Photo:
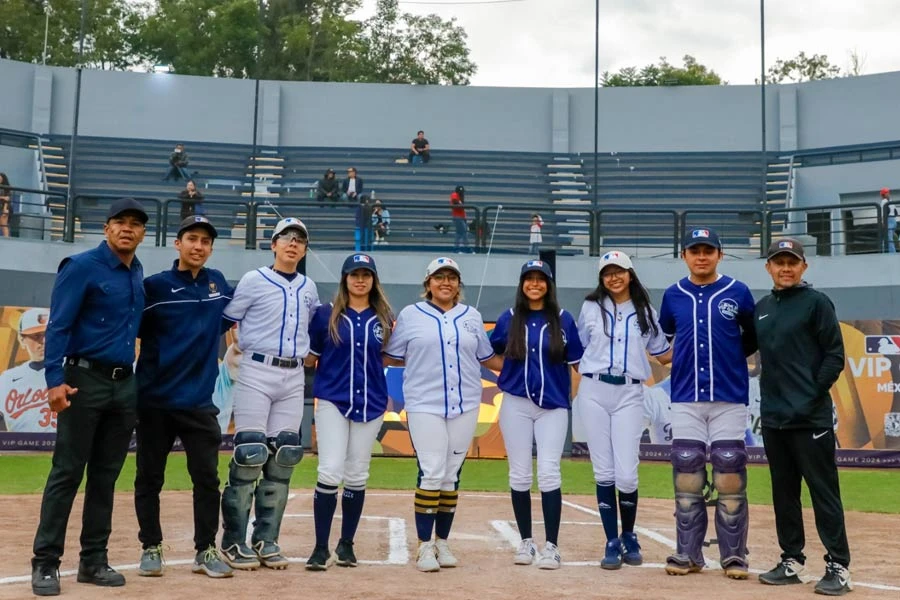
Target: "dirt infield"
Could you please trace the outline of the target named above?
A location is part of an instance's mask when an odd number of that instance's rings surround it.
[[[305,572],[302,565],[312,548],[313,532],[311,491],[297,489],[289,502],[282,533],[282,545],[287,555],[299,560],[286,571],[241,572],[234,579],[214,580],[189,572],[193,550],[190,492],[166,492],[162,500],[167,566],[164,578],[139,578],[134,569],[140,553],[131,494],[118,494],[110,551],[110,563],[122,570],[128,580],[125,588],[107,589],[76,583],[71,571],[76,568],[82,495],[78,498],[71,522],[63,562],[62,594],[71,599],[133,598],[232,598],[267,597],[412,599],[439,595],[461,599],[550,598],[690,598],[700,593],[705,597],[741,600],[762,596],[781,599],[811,598],[812,584],[782,588],[761,587],[754,576],[744,582],[727,580],[714,565],[699,574],[682,577],[668,577],[660,567],[671,547],[674,532],[671,501],[642,499],[638,517],[646,565],[610,572],[599,569],[603,535],[592,497],[566,495],[559,541],[564,567],[556,572],[512,565],[512,541],[518,539],[508,498],[504,495],[462,493],[451,542],[461,566],[433,574],[418,573],[413,566],[415,538],[411,493],[369,491],[356,543],[356,554],[364,564],[352,570],[335,567],[324,573]],[[900,594],[900,535],[900,515],[847,514],[853,562],[851,569],[856,588],[854,598],[897,598]],[[0,599],[31,598],[29,558],[41,498],[34,496],[4,496],[0,498],[0,526],[5,544],[0,545]],[[773,567],[778,557],[771,507],[752,506],[750,536],[751,568],[756,572]],[[805,514],[811,580],[821,576],[823,550],[818,541],[810,511]],[[535,537],[542,538],[539,500],[535,499]],[[707,559],[716,559],[718,552],[714,547],[707,551]]]

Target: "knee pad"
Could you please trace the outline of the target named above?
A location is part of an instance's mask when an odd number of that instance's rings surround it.
[[[673,441],[670,456],[673,467],[674,486],[676,494],[680,492],[690,494],[697,494],[702,496],[706,481],[706,444],[695,440],[681,440],[677,439]]]
[[[236,434],[234,440],[235,445],[232,460],[229,466],[229,484],[234,485],[242,485],[255,482],[269,457],[269,451],[264,433],[255,431],[243,431]]]
[[[705,538],[708,521],[706,506],[703,494],[707,482],[706,475],[706,444],[700,441],[675,439],[672,444],[671,455],[676,505],[677,553],[689,556],[694,563],[700,565],[704,564],[702,553],[702,545]]]
[[[274,438],[269,439],[269,446],[273,449],[274,453],[265,464],[263,471],[264,479],[281,484],[288,485],[295,466],[301,461],[303,454],[303,448],[299,444],[299,434],[295,432],[283,431]]]
[[[738,496],[746,498],[747,474],[746,470],[747,458],[744,442],[740,440],[713,442],[710,455],[713,469],[713,484],[720,498],[729,499]]]

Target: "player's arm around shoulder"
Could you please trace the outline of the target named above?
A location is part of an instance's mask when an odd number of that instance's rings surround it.
[[[333,304],[329,303],[320,306],[312,316],[308,329],[310,341],[310,351],[304,361],[306,367],[316,367],[319,359],[325,351],[326,345],[330,340],[330,333],[329,328],[331,315],[333,308]]]
[[[417,309],[414,303],[413,305],[408,305],[401,310],[397,317],[388,343],[382,350],[383,363],[385,367],[391,366],[398,367],[404,366],[408,344],[411,338],[411,322],[415,320],[412,317]]]
[[[577,326],[575,319],[571,313],[564,309],[560,311],[560,325],[565,337],[564,337],[566,357],[566,362],[577,370],[577,367],[584,353],[585,348],[580,337],[580,332]]]
[[[593,330],[598,318],[602,321],[601,306],[595,301],[584,300],[576,324],[578,335],[583,348],[588,348],[590,344]]]
[[[231,298],[224,310],[223,316],[227,319],[234,322],[240,322],[245,317],[247,312],[254,302],[259,282],[261,278],[257,270],[253,270],[244,274],[237,285]]]
[[[741,288],[741,292],[738,316],[741,332],[742,347],[745,357],[749,357],[758,350],[758,344],[755,321],[755,302],[748,286],[739,281]]]
[[[479,362],[487,368],[498,372],[502,370],[503,362],[503,357],[496,354],[493,348],[489,337],[484,325],[483,317],[479,311],[473,307],[469,307],[477,321],[478,327],[476,353],[476,357]]]

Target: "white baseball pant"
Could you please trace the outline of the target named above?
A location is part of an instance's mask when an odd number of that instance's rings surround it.
[[[315,414],[318,454],[318,482],[329,485],[338,486],[343,483],[345,488],[353,490],[364,489],[369,476],[369,469],[373,447],[382,424],[383,416],[367,422],[355,422],[345,417],[333,403],[326,400],[317,399]]]
[[[468,411],[453,419],[446,419],[439,415],[415,412],[407,414],[408,428],[421,473],[420,489],[452,491],[456,489],[459,474],[476,430],[478,414],[478,409]]]
[[[269,437],[276,437],[280,431],[290,431],[299,432],[303,414],[304,399],[305,376],[303,367],[291,368],[275,367],[251,360],[249,351],[243,355],[233,392],[235,432],[244,431],[262,431]]]
[[[541,408],[527,398],[504,393],[499,414],[499,422],[508,458],[510,488],[515,491],[530,491],[533,479],[532,446],[533,440],[537,448],[537,478],[540,491],[551,491],[561,488],[561,478],[560,465],[568,430],[569,411],[563,408],[547,409]]]
[[[672,403],[670,411],[673,439],[684,439],[700,441],[706,444],[721,440],[744,440],[748,421],[748,407],[742,404],[716,401],[714,402],[696,402]]]

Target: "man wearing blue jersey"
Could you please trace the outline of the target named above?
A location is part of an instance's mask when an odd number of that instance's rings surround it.
[[[157,577],[163,574],[160,516],[160,492],[163,487],[167,458],[177,437],[182,441],[193,486],[194,534],[196,558],[191,570],[216,578],[233,576],[231,568],[221,560],[215,545],[218,526],[219,487],[218,461],[221,433],[212,396],[219,368],[217,358],[220,338],[228,326],[221,316],[234,291],[221,272],[204,266],[212,252],[217,231],[205,216],[195,215],[182,220],[175,244],[179,254],[171,269],[149,277],[144,282],[146,302],[140,329],[141,351],[137,366],[138,389],[137,470],[135,481],[135,506],[143,550],[138,571],[141,576]]]
[[[708,527],[704,491],[707,482],[706,457],[709,449],[713,484],[718,493],[715,521],[721,564],[728,578],[745,580],[748,576],[747,550],[748,510],[746,495],[746,452],[744,438],[747,421],[748,389],[748,370],[746,358],[757,349],[753,322],[754,300],[746,285],[716,271],[723,254],[719,236],[711,229],[699,228],[689,231],[683,241],[682,257],[689,270],[689,275],[667,289],[664,294],[658,319],[663,331],[674,339],[671,379],[672,460],[676,503],[677,549],[667,560],[666,572],[672,575],[684,575],[701,570],[705,564],[701,548]]]

